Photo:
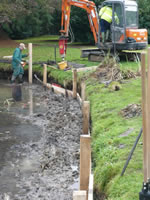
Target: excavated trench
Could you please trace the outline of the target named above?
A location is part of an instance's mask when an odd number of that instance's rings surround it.
[[[65,97],[61,95],[55,95],[51,90],[46,90],[40,85],[32,85],[24,84],[18,88],[7,83],[1,82],[0,85],[0,199],[5,200],[50,200],[71,200],[73,191],[78,189],[79,183],[79,159],[80,137],[82,133],[82,114],[79,103],[70,97]],[[22,101],[12,101],[12,94],[15,90],[22,97]]]

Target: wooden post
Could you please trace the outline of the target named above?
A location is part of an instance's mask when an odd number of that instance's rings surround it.
[[[33,113],[33,94],[31,89],[29,89],[29,100],[30,98],[29,111],[30,113],[28,114],[32,115]]]
[[[28,44],[29,54],[29,64],[28,75],[29,83],[32,84],[32,43],[30,43]]]
[[[55,62],[56,64],[56,50],[57,46],[55,44],[54,47],[54,52]]]
[[[147,83],[146,78],[146,65],[145,61],[146,57],[145,53],[142,53],[141,56],[141,68],[142,66],[141,70],[142,74],[141,73],[142,77],[142,110],[143,126],[143,156],[144,154],[143,163],[144,179],[144,183],[148,182],[147,181],[147,177],[148,179],[147,174],[147,112],[146,114],[147,110],[147,100],[146,81]]]
[[[73,194],[73,200],[86,200],[86,191],[81,190],[83,191],[74,191]]]
[[[73,98],[77,98],[77,71],[75,68],[73,71]]]
[[[93,188],[94,182],[94,178],[93,174],[90,174],[89,186],[88,193],[88,200],[93,200]]]
[[[81,94],[82,102],[84,102],[86,98],[85,95],[85,84],[86,83],[82,82],[81,87]]]
[[[46,85],[47,83],[47,66],[48,65],[44,64],[43,69],[43,84]]]
[[[83,115],[83,134],[88,134],[89,127],[89,123],[90,111],[90,102],[88,101],[84,101],[83,104],[83,109],[82,107]]]
[[[66,90],[67,86],[67,83],[65,79],[63,82],[64,89],[65,88]]]
[[[147,117],[146,121],[147,125],[147,132],[146,137],[147,145],[146,143],[147,147],[146,146],[147,150],[147,158],[148,156],[147,165],[148,165],[147,168],[147,179],[149,179],[150,177],[150,122],[149,124],[150,116],[150,48],[148,48],[148,64],[147,62],[148,66],[148,73],[147,80],[148,78],[147,83],[147,100],[146,105],[147,109],[146,109],[148,112],[146,117]]]
[[[88,135],[81,135],[80,138],[80,190],[84,190],[88,191],[89,183],[90,172],[91,166],[91,137]]]

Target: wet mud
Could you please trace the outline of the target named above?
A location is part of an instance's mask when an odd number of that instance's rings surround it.
[[[49,90],[45,90],[41,85],[34,85],[30,86],[22,84],[22,101],[18,102],[6,101],[6,99],[10,99],[12,94],[12,86],[4,87],[0,84],[0,199],[9,200],[60,200],[71,200],[72,198],[73,190],[77,190],[79,186],[79,158],[80,136],[82,132],[82,115],[79,103],[75,100],[69,97],[67,98],[61,95],[57,95]]]

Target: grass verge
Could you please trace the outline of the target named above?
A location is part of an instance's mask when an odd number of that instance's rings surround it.
[[[103,85],[101,85],[92,80],[87,80],[87,96],[91,104],[92,135],[92,143],[93,157],[95,181],[95,187],[100,191],[105,192],[109,200],[138,200],[138,194],[141,190],[143,177],[142,172],[142,146],[140,142],[138,144],[133,156],[125,173],[123,177],[120,176],[121,172],[123,168],[129,153],[139,133],[140,129],[142,125],[142,121],[141,117],[136,117],[128,119],[124,119],[120,114],[121,109],[125,108],[129,104],[141,104],[141,82],[140,77],[136,79],[129,79],[126,83],[122,84],[121,90],[117,91],[111,91]],[[121,137],[122,134],[130,129],[134,130],[127,136]]]

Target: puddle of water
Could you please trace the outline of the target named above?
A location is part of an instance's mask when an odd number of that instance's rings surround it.
[[[74,185],[73,183],[70,187],[70,189],[74,191],[75,190],[79,190],[80,188],[79,181],[79,177],[78,179],[74,179]]]
[[[13,195],[19,193],[19,189],[17,186],[17,182],[19,179],[20,175],[25,177],[30,176],[34,170],[38,170],[38,161],[27,157],[26,152],[24,152],[24,146],[35,142],[35,144],[39,140],[41,135],[42,129],[35,125],[30,124],[18,118],[19,115],[28,116],[39,112],[43,112],[47,109],[40,106],[40,103],[36,101],[33,97],[32,90],[21,86],[22,101],[14,102],[11,100],[12,96],[12,86],[9,84],[0,84],[0,200],[2,194],[3,198],[1,199],[13,199]],[[7,98],[9,101],[4,104]]]
[[[31,115],[35,113],[41,112],[45,112],[47,108],[42,106],[42,108],[40,102],[37,102],[37,99],[33,97],[32,89],[30,89],[26,86],[22,86],[21,85],[19,89],[14,89],[14,87],[18,87],[18,85],[14,86],[10,84],[1,84],[0,82],[0,113],[5,111],[6,112],[13,112],[18,114],[27,115]],[[21,101],[14,101],[13,98],[14,97],[16,96],[18,98],[18,97],[19,93],[21,95]],[[14,96],[14,91],[16,92],[16,95],[15,94]],[[20,91],[21,89],[21,93]]]

